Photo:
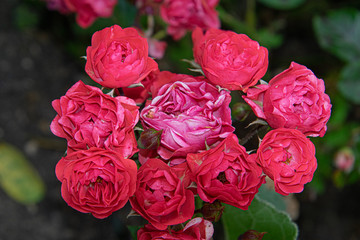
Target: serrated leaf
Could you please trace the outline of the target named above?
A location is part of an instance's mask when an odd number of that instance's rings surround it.
[[[25,157],[20,151],[13,146],[6,143],[0,143],[0,184],[6,193],[15,200],[21,203],[26,204],[33,204],[38,202],[44,197],[45,191],[45,187],[43,182],[36,170]]]
[[[313,23],[315,32],[317,36],[320,46],[326,50],[332,53],[341,59],[350,62],[356,60],[360,60],[360,11],[353,9],[341,9],[332,12],[326,17],[322,17],[318,16],[314,18]]]
[[[360,104],[360,60],[359,61],[350,63],[342,70],[338,84],[339,89],[344,96],[351,101],[355,103]],[[359,57],[360,58],[360,54]]]
[[[225,237],[226,240],[232,240],[237,239],[240,235],[249,230],[255,230],[261,232],[266,232],[262,240],[296,240],[298,233],[298,229],[296,224],[292,222],[289,216],[284,212],[277,210],[274,206],[263,200],[257,197],[255,197],[248,209],[245,211],[229,205],[227,205],[223,214],[222,219],[224,227]]]
[[[306,1],[304,0],[257,0],[260,2],[266,5],[266,6],[280,10],[289,10],[298,7]]]

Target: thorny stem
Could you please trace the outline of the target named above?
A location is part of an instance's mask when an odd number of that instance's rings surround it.
[[[240,145],[244,145],[245,144],[253,137],[261,131],[267,129],[268,127],[268,125],[264,125],[260,127],[255,129],[255,130],[248,133],[245,137],[240,140]]]

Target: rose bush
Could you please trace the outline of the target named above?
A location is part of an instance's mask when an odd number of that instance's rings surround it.
[[[243,96],[244,100],[249,104],[257,116],[266,120],[271,127],[276,128],[291,128],[300,130],[307,136],[317,137],[318,136],[323,137],[327,129],[326,124],[330,117],[331,109],[330,98],[325,92],[324,81],[316,77],[311,70],[302,65],[292,62],[289,68],[279,74],[269,81],[269,85],[263,84],[259,85],[254,88],[249,89],[246,96]]]
[[[122,29],[119,25],[115,25],[95,32],[92,37],[91,44],[86,51],[87,62],[86,60],[85,70],[92,79],[104,87],[109,88],[115,88],[126,87],[138,83],[146,77],[149,73],[158,69],[158,65],[153,59],[148,56],[148,44],[146,38],[140,36],[139,32],[134,28],[129,27]]]
[[[194,213],[194,196],[191,190],[186,189],[190,183],[189,178],[182,169],[172,168],[159,159],[151,158],[139,168],[137,178],[137,187],[134,196],[130,197],[130,202],[133,209],[147,220],[157,229],[162,230],[166,229],[170,225],[174,225],[182,223],[190,219]]]
[[[176,40],[182,38],[186,33],[186,31],[195,29],[196,27],[200,27],[201,29],[216,28],[220,28],[220,22],[215,8],[218,3],[218,0],[164,0],[160,8],[160,14],[162,18],[168,25],[167,32]]]
[[[58,180],[62,182],[61,193],[63,198],[68,205],[81,212],[86,213],[90,213],[97,218],[104,218],[123,207],[127,202],[130,196],[134,194],[136,187],[137,166],[134,160],[125,159],[122,155],[113,151],[93,147],[87,150],[79,150],[69,154],[61,159],[56,166],[56,175]]]
[[[257,162],[262,168],[265,174],[274,181],[275,187],[275,191],[283,195],[287,195],[290,193],[298,193],[303,191],[304,185],[312,180],[315,171],[317,167],[317,161],[315,157],[315,145],[298,130],[292,129],[279,128],[279,129],[272,130],[265,135],[257,151],[256,158],[254,153],[251,158],[255,157]]]
[[[139,118],[139,113],[138,108],[133,100],[120,96],[115,98],[105,94],[98,88],[86,85],[81,80],[70,88],[65,95],[58,99],[54,100],[52,104],[57,114],[50,126],[51,130],[56,136],[64,138],[68,141],[68,152],[85,149],[89,147],[97,147],[101,148],[112,149],[120,153],[125,157],[131,157],[137,150],[137,144],[134,132],[134,128]]]
[[[264,176],[262,176],[262,169],[258,166],[254,160],[249,159],[245,148],[238,143],[238,139],[235,134],[231,134],[220,144],[216,147],[200,153],[188,154],[186,159],[191,172],[192,180],[197,184],[197,192],[201,199],[206,202],[213,202],[219,200],[224,203],[246,210],[255,196],[259,188],[265,181]]]
[[[152,128],[156,130],[163,130],[160,145],[157,151],[160,156],[166,160],[179,158],[181,162],[185,161],[186,153],[196,152],[200,150],[205,150],[206,145],[213,147],[218,144],[231,133],[235,130],[231,125],[231,120],[229,104],[231,100],[229,92],[225,90],[220,90],[204,81],[197,81],[195,78],[193,82],[189,82],[179,81],[172,83],[165,84],[158,92],[156,97],[140,113],[142,125],[145,129]]]
[[[192,33],[193,45],[193,52],[195,60],[201,67],[205,75],[209,80],[212,83],[231,90],[240,90],[245,91],[251,86],[253,86],[263,77],[267,70],[268,64],[268,53],[267,49],[259,45],[259,43],[250,39],[246,34],[237,34],[234,32],[211,28],[204,35],[200,28],[196,28]]]
[[[166,239],[171,240],[208,240],[212,239],[213,234],[214,230],[212,223],[199,217],[198,217],[189,221],[182,230],[179,231],[159,230],[155,228],[149,224],[146,225],[142,228],[138,230],[137,235],[137,239],[140,240]]]

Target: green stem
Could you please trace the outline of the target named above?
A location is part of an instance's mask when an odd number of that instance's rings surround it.
[[[254,32],[256,31],[256,0],[247,0],[246,7],[246,14],[245,18],[246,24],[249,29]]]

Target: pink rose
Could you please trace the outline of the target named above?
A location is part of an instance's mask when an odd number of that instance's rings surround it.
[[[194,82],[186,82],[180,81],[166,84],[158,91],[157,96],[153,98],[152,102],[141,111],[141,119],[144,129],[152,128],[156,130],[163,130],[160,145],[158,149],[158,153],[163,159],[168,160],[171,158],[185,158],[187,153],[194,153],[200,150],[206,150],[206,145],[213,146],[218,144],[231,133],[235,130],[231,124],[231,114],[229,106],[231,99],[229,92],[225,90],[219,90],[212,85],[194,78]]]
[[[203,201],[211,203],[218,199],[222,202],[242,209],[247,210],[259,188],[265,181],[264,176],[262,176],[262,170],[255,162],[249,159],[245,148],[238,143],[238,139],[235,134],[231,134],[220,144],[214,148],[200,153],[188,154],[186,159],[192,175],[192,180],[197,184],[197,193]]]
[[[146,77],[150,72],[158,69],[158,65],[153,59],[148,56],[148,44],[146,38],[140,36],[138,31],[134,28],[129,27],[122,29],[119,25],[115,25],[96,32],[92,36],[91,46],[87,47],[87,60],[85,70],[92,79],[101,85],[108,88],[114,88],[127,87],[133,84],[138,83]]]
[[[344,148],[338,150],[336,154],[334,159],[334,163],[336,168],[347,173],[349,173],[353,170],[355,161],[355,157],[354,153],[352,149],[348,147],[344,147]]]
[[[249,87],[254,85],[263,77],[267,70],[268,64],[268,52],[266,48],[260,46],[258,42],[251,40],[246,34],[236,34],[235,32],[222,30],[211,28],[204,35],[200,28],[196,28],[192,35],[194,45],[193,50],[195,60],[201,67],[205,75],[209,80],[212,83],[231,90],[241,90],[246,92]]]
[[[174,225],[182,223],[190,219],[194,213],[194,196],[191,190],[186,189],[189,183],[189,180],[183,169],[172,168],[159,159],[151,158],[139,168],[137,179],[137,188],[134,195],[130,198],[130,202],[133,209],[151,223],[157,229],[162,230],[166,229],[168,225]]]
[[[186,31],[195,29],[196,27],[200,27],[201,29],[216,28],[220,28],[220,22],[215,8],[218,3],[218,0],[164,0],[161,6],[160,10],[160,14],[163,20],[169,25],[167,30],[168,34],[172,36],[176,41],[183,37],[186,33]]]
[[[117,2],[116,0],[95,0],[97,1],[89,0],[64,0],[65,3],[68,9],[69,9],[73,12],[77,12],[77,16],[76,20],[79,25],[83,28],[87,28],[88,27],[94,22],[96,18],[101,17],[110,17]]]
[[[137,144],[134,133],[134,127],[138,121],[139,115],[138,108],[133,100],[125,97],[111,97],[103,93],[98,88],[86,85],[83,82],[79,81],[68,90],[65,96],[53,101],[52,105],[58,115],[55,117],[50,126],[51,130],[56,136],[64,138],[68,141],[68,152],[94,147],[112,149],[120,153],[125,157],[131,157],[137,150]]]
[[[268,132],[263,139],[257,151],[256,159],[257,163],[261,166],[265,174],[273,180],[275,185],[275,191],[283,195],[287,195],[290,193],[298,193],[303,191],[304,185],[312,180],[315,171],[317,167],[317,161],[315,157],[315,145],[299,131],[295,129],[290,129],[280,128]]]
[[[157,59],[162,59],[165,53],[165,51],[167,47],[167,42],[165,41],[160,41],[156,39],[152,38],[148,38],[149,50],[149,55],[154,58]]]
[[[243,97],[253,110],[258,117],[265,119],[272,128],[287,128],[298,129],[307,136],[317,137],[318,136],[323,137],[327,129],[326,124],[330,117],[331,109],[330,98],[325,92],[324,81],[316,77],[311,70],[302,65],[292,62],[289,68],[276,76],[270,80],[268,85],[264,84],[259,85],[254,88],[249,89],[246,96]]]
[[[86,213],[90,213],[97,218],[104,218],[123,207],[127,202],[130,196],[134,194],[136,187],[137,164],[132,160],[126,159],[121,155],[113,151],[93,147],[87,150],[81,150],[71,153],[60,160],[56,166],[56,175],[58,180],[62,182],[62,186],[61,190],[62,196],[68,205],[81,212]]]
[[[174,240],[208,240],[212,239],[213,234],[214,230],[213,226],[211,222],[199,217],[196,217],[188,222],[183,229],[178,231],[168,230],[159,230],[155,228],[149,224],[146,225],[142,228],[138,230],[137,235],[138,240],[151,240],[155,239]]]

